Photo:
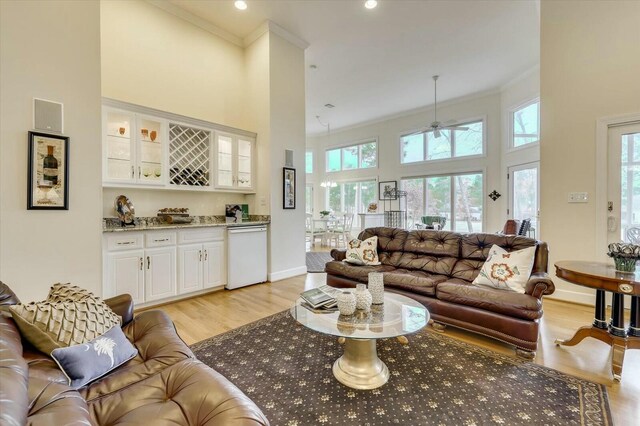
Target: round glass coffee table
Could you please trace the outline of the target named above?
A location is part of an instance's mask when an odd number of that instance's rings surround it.
[[[302,306],[303,300],[299,298],[290,311],[293,318],[303,325],[318,332],[344,338],[344,354],[333,364],[333,373],[337,380],[349,387],[357,389],[375,389],[385,384],[389,377],[389,370],[382,360],[378,358],[375,339],[397,337],[416,332],[426,326],[429,320],[429,313],[425,307],[417,301],[401,295],[385,292],[384,304],[372,306],[371,312],[358,311],[350,316],[341,316],[338,312],[324,313],[316,313]]]

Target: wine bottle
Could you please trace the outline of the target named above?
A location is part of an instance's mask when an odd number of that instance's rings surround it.
[[[53,156],[54,146],[47,145],[48,155],[44,157],[43,164],[43,179],[46,181],[50,181],[53,185],[57,185],[58,181],[58,160]]]

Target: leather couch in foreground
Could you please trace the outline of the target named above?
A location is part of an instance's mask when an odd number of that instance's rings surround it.
[[[478,233],[463,234],[445,231],[421,230],[408,231],[401,229],[380,227],[365,229],[358,237],[361,241],[374,236],[378,237],[378,253],[381,266],[358,266],[343,262],[346,251],[335,249],[330,252],[334,260],[326,263],[327,283],[335,287],[353,287],[358,283],[367,283],[369,272],[375,271],[384,273],[385,290],[405,295],[418,301],[427,307],[434,322],[434,328],[442,330],[446,324],[492,337],[515,346],[518,356],[534,358],[538,342],[539,322],[543,314],[541,297],[554,293],[555,287],[547,273],[548,251],[546,243],[520,236]],[[509,252],[536,246],[535,258],[532,273],[526,285],[525,294],[495,289],[471,284],[481,270],[490,249],[495,243]]]
[[[67,386],[68,380],[52,359],[45,354],[37,351],[21,338],[19,331],[11,318],[0,312],[0,425],[66,425],[75,424],[98,425],[225,425],[268,425],[268,421],[258,407],[234,385],[217,372],[198,361],[177,334],[170,318],[162,311],[146,311],[133,318],[133,304],[130,296],[122,295],[105,301],[123,320],[123,331],[139,352],[137,356],[100,379],[76,391]],[[18,299],[6,285],[0,283],[0,306],[19,303]]]

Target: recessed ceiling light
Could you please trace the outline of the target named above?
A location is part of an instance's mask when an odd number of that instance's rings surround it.
[[[374,9],[377,5],[377,1],[375,0],[366,0],[365,3],[365,8],[370,9]]]
[[[243,0],[236,0],[234,3],[234,5],[237,9],[242,10],[246,10],[247,8],[247,3]]]

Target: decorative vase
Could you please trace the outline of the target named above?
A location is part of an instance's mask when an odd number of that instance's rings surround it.
[[[355,312],[356,308],[356,297],[353,292],[346,291],[340,293],[337,297],[337,305],[341,316],[347,316],[351,315]]]
[[[157,136],[157,132],[154,130],[149,133],[149,134],[151,141],[155,141],[155,140]]]
[[[377,305],[384,303],[384,283],[383,274],[379,272],[370,272],[368,275],[368,289],[371,294],[372,298],[372,304]]]
[[[622,272],[635,272],[637,259],[633,258],[630,258],[613,256],[613,258],[616,270]]]
[[[356,309],[362,310],[366,312],[370,311],[372,300],[372,296],[369,290],[367,289],[365,284],[357,284],[356,289],[355,295],[356,303]]]
[[[141,129],[141,134],[143,138],[143,139],[147,139],[148,137],[149,132],[148,129],[144,128]]]
[[[640,258],[640,245],[623,243],[612,243],[608,245],[609,252],[606,254],[614,260],[615,268],[617,271],[624,272],[635,272],[636,268],[636,263]]]

